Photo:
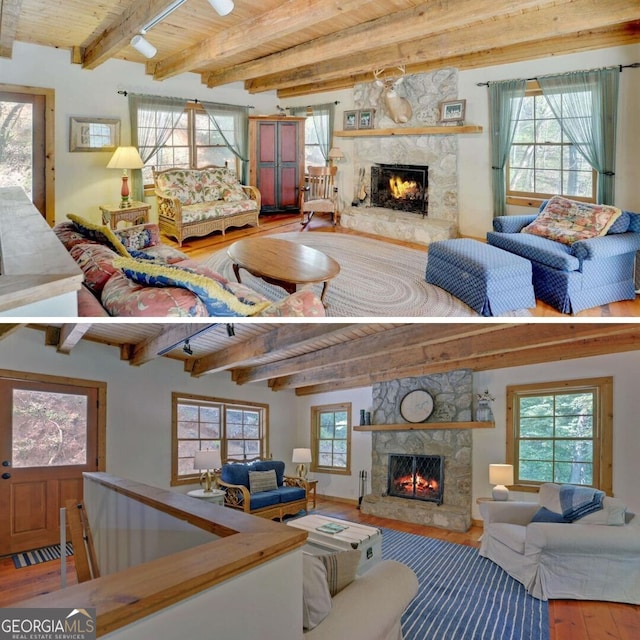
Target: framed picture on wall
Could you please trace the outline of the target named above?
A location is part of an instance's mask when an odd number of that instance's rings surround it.
[[[70,117],[70,139],[69,152],[92,151],[115,151],[120,143],[120,119],[99,118],[87,117]]]
[[[364,109],[358,111],[358,129],[373,129],[374,127],[375,109]]]
[[[354,110],[344,111],[344,119],[343,126],[344,130],[354,130],[358,128],[358,111]]]

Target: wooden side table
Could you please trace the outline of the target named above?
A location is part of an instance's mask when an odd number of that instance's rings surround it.
[[[312,499],[312,505],[315,510],[316,506],[316,493],[318,480],[308,480],[307,478],[306,483],[308,488],[308,492],[307,499]]]
[[[130,207],[122,208],[118,205],[100,205],[100,209],[102,213],[102,224],[109,225],[111,229],[116,229],[119,222],[122,221],[130,222],[132,225],[146,223],[149,221],[149,215],[150,205],[143,202],[133,201]]]

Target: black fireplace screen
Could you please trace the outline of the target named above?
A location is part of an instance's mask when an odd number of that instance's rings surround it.
[[[375,206],[419,213],[426,217],[428,198],[428,167],[417,165],[403,165],[379,164],[371,167],[371,205]]]
[[[388,477],[388,488],[387,495],[412,499],[435,502],[439,505],[442,504],[444,487],[444,457],[436,455],[391,454],[389,458]]]

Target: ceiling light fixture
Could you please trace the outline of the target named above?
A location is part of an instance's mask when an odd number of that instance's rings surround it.
[[[140,53],[147,58],[153,58],[157,53],[157,48],[142,36],[144,35],[137,34],[131,39],[130,44]]]
[[[156,47],[143,37],[148,31],[164,20],[171,14],[180,7],[188,0],[175,0],[162,11],[140,28],[139,33],[131,39],[130,43],[136,50],[147,58],[153,58],[157,53]],[[233,0],[208,0],[209,3],[220,16],[227,16],[234,8],[234,4]]]
[[[234,4],[233,0],[208,0],[209,3],[220,16],[225,16],[229,14],[234,8]]]
[[[190,346],[189,339],[185,339],[183,347],[183,352],[189,356],[193,355],[193,352]]]

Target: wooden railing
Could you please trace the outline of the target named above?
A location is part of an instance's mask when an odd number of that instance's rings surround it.
[[[95,607],[97,616],[97,636],[113,633],[113,638],[137,638],[153,632],[154,626],[170,624],[161,615],[171,606],[170,621],[181,619],[180,603],[193,596],[208,594],[208,599],[203,598],[199,615],[211,620],[211,637],[215,637],[215,607],[221,605],[229,595],[215,589],[234,578],[237,590],[237,581],[247,574],[247,589],[258,583],[269,601],[262,609],[257,601],[244,606],[242,602],[237,602],[237,628],[242,629],[253,609],[263,617],[259,622],[269,626],[269,620],[264,618],[264,608],[274,607],[273,598],[284,597],[289,589],[286,604],[300,610],[299,622],[301,630],[301,603],[299,599],[302,583],[301,559],[299,576],[291,575],[291,552],[300,549],[306,540],[306,533],[298,529],[169,491],[102,473],[85,473],[85,502],[90,521],[94,520],[91,509],[105,509],[106,498],[99,507],[86,500],[97,486],[195,526],[220,537],[215,540],[56,592],[36,597],[14,605],[18,607]],[[282,584],[260,584],[260,569],[270,566],[271,575],[279,570],[272,561],[283,558]],[[183,619],[185,637],[189,637],[189,624],[198,625],[191,600]],[[281,638],[298,637],[297,631],[287,630],[284,621],[276,620]],[[136,621],[141,621],[133,628],[124,628]]]

